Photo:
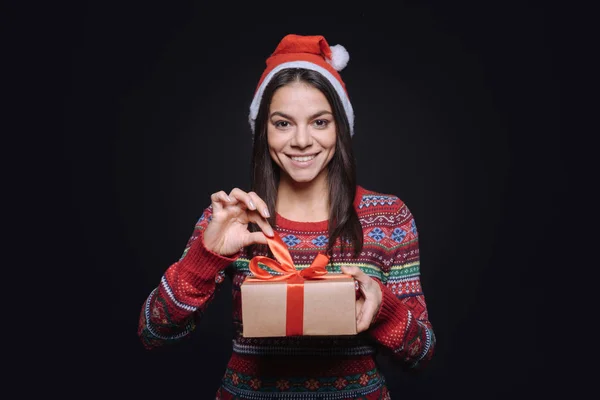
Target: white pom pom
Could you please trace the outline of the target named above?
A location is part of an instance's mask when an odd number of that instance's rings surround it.
[[[343,46],[338,44],[339,45],[329,46],[332,53],[331,59],[326,61],[337,71],[341,71],[348,64],[349,58],[349,54],[347,50]]]

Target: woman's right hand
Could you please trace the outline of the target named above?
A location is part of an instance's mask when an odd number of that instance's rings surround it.
[[[268,221],[269,213],[266,203],[254,192],[245,192],[235,187],[228,195],[224,190],[211,194],[212,217],[203,234],[205,247],[212,252],[225,256],[235,255],[242,248],[252,244],[268,244],[265,235],[272,238],[274,233]],[[247,225],[252,222],[257,224],[262,231],[250,232]]]

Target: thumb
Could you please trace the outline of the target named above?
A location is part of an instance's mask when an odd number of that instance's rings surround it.
[[[359,267],[355,266],[341,266],[342,272],[352,276],[356,279],[360,281],[364,281],[365,277],[367,277],[367,276]]]
[[[365,273],[357,266],[342,266],[341,268],[343,272],[354,277],[361,285],[370,285],[371,278]]]
[[[356,299],[357,299],[361,298],[361,294],[362,292],[360,288],[359,280],[357,279],[357,275],[361,272],[362,272],[358,267],[354,266],[342,266],[340,267],[343,273],[351,276],[354,278],[355,286]],[[362,303],[358,304],[357,302],[357,316],[358,314],[358,309],[362,307]]]
[[[268,243],[267,239],[262,231],[258,231],[260,232],[254,232],[250,233],[244,238],[244,242],[243,246],[245,247],[250,245],[253,244],[268,244]]]
[[[343,273],[345,273],[353,276],[357,274],[358,270],[358,268],[354,266],[346,266],[344,265],[340,267]]]

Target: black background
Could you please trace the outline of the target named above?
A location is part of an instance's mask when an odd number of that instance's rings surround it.
[[[394,399],[413,397],[503,398],[516,394],[543,396],[577,391],[582,385],[575,356],[582,351],[582,332],[568,327],[569,295],[559,274],[569,259],[572,239],[564,218],[571,181],[567,168],[571,142],[562,128],[562,80],[560,11],[523,2],[395,2],[396,10],[361,7],[356,10],[310,10],[311,4],[243,11],[232,4],[207,5],[203,2],[82,2],[27,9],[22,23],[12,20],[9,46],[19,60],[32,60],[16,65],[14,105],[27,100],[41,107],[38,114],[26,113],[19,126],[33,125],[32,134],[20,136],[32,158],[23,168],[40,181],[25,202],[44,237],[37,248],[47,250],[46,263],[64,286],[54,290],[47,320],[64,344],[33,340],[54,354],[48,367],[35,371],[64,396],[72,392],[88,399],[118,393],[135,398],[189,397],[209,400],[215,392],[231,350],[229,282],[225,284],[191,340],[175,347],[147,353],[135,333],[142,304],[167,267],[179,258],[196,221],[215,190],[248,187],[251,137],[247,120],[249,103],[266,59],[286,33],[324,35],[330,44],[342,44],[350,53],[349,65],[342,71],[356,115],[354,142],[361,186],[401,197],[413,212],[420,232],[422,282],[439,347],[429,368],[419,376],[406,376],[381,360]],[[68,372],[60,373],[51,365],[68,356]],[[23,236],[35,228],[21,225]],[[25,190],[28,180],[14,179]]]

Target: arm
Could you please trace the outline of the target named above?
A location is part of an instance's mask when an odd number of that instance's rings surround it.
[[[139,317],[138,334],[145,348],[151,349],[183,340],[194,330],[197,322],[214,296],[219,284],[224,280],[224,270],[236,258],[224,257],[210,251],[204,246],[203,235],[205,229],[212,216],[212,207],[207,207],[194,227],[193,232],[187,243],[183,254],[178,261],[169,266],[162,277],[159,285],[150,294],[144,303]]]
[[[427,308],[420,280],[420,264],[418,238],[415,220],[412,214],[403,203],[395,216],[398,225],[394,232],[396,239],[400,241],[394,250],[392,262],[389,272],[384,275],[384,282],[374,279],[380,286],[382,297],[382,301],[378,312],[369,330],[369,334],[384,350],[393,360],[399,362],[404,369],[414,371],[419,370],[426,366],[434,354],[436,339],[428,315]]]

